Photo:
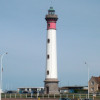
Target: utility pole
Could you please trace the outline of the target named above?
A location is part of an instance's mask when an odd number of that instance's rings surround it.
[[[1,73],[0,82],[0,100],[1,100],[2,88],[2,77],[3,67],[3,63],[2,65],[3,58],[5,54],[9,54],[7,52],[5,53],[3,53],[0,58],[1,66],[1,71],[0,75]]]
[[[87,64],[88,72],[88,100],[89,98],[89,67],[87,63],[85,61],[86,66]]]

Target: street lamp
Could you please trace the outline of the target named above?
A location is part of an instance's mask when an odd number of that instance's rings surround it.
[[[89,67],[87,63],[85,61],[86,66],[87,64],[88,70],[88,100],[89,98]]]
[[[0,100],[1,100],[2,87],[2,76],[3,68],[2,61],[5,54],[9,54],[7,52],[5,53],[3,53],[0,58],[1,62],[1,75],[0,79],[1,77],[0,82]]]

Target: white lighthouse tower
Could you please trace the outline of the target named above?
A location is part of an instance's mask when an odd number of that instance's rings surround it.
[[[57,71],[57,55],[56,40],[56,22],[58,19],[57,14],[56,16],[55,11],[52,6],[51,8],[50,6],[50,10],[49,8],[48,13],[45,18],[47,22],[47,45],[46,60],[46,71],[45,75],[46,73],[44,84],[45,82],[44,88],[45,86],[45,90],[44,93],[47,94],[59,94],[58,84],[59,80],[58,82]]]

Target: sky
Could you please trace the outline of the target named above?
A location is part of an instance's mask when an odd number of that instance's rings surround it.
[[[8,52],[8,54],[3,56],[3,89],[6,90],[15,90],[20,87],[43,87],[44,85],[45,76],[46,60],[46,33],[47,35],[45,16],[48,12],[49,7],[52,5],[55,10],[57,15],[58,15],[57,28],[57,46],[58,70],[58,74],[59,86],[85,85],[87,85],[88,81],[88,66],[89,68],[90,74],[89,78],[91,78],[91,76],[99,76],[100,74],[100,0],[41,0],[0,0],[0,55],[1,55],[6,52]],[[87,64],[84,63],[87,62]]]

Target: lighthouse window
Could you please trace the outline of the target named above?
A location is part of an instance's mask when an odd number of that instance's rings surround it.
[[[49,59],[49,55],[47,55],[48,60]]]
[[[50,24],[48,22],[48,27],[50,27]]]
[[[48,39],[47,42],[50,43],[50,39]]]
[[[47,71],[47,75],[49,75],[49,71]]]

